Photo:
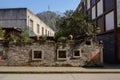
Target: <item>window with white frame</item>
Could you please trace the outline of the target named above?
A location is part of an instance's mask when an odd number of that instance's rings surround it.
[[[45,31],[46,37],[47,35],[47,28]]]
[[[48,32],[48,37],[49,35],[49,30]]]
[[[65,49],[58,49],[57,52],[57,60],[67,60],[67,50]]]
[[[43,60],[43,56],[44,56],[43,52],[40,50],[32,50],[32,60]]]
[[[114,29],[114,12],[113,11],[111,12],[107,14],[106,14],[105,18],[106,26],[106,31],[108,31]]]
[[[38,23],[37,25],[37,32],[39,35],[40,31],[40,27]]]
[[[44,35],[44,27],[42,27],[42,35]]]
[[[92,9],[92,19],[95,19],[96,17],[96,11],[95,7],[96,9],[95,5]]]
[[[117,14],[120,14],[120,0],[117,0]],[[117,15],[117,22],[118,20],[117,24],[118,22],[118,27],[120,27],[120,15]]]
[[[103,0],[100,0],[97,4],[97,16],[100,16],[103,12]]]
[[[81,49],[77,49],[73,51],[73,58],[80,58],[81,56]]]
[[[33,30],[33,20],[30,19],[30,29]]]

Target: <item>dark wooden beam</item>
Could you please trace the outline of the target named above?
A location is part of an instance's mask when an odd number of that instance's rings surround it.
[[[120,57],[119,53],[119,49],[118,42],[119,44],[118,37],[118,32],[117,19],[117,0],[114,0],[114,34],[115,38],[114,36],[115,42],[115,57],[116,63],[120,63],[120,62],[119,55]]]

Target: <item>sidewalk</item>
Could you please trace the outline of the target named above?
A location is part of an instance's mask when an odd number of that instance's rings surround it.
[[[0,69],[0,73],[120,73],[120,67],[118,66],[119,67],[113,66],[108,66],[97,68],[92,68],[88,67],[90,68],[76,67],[9,67],[1,66]]]

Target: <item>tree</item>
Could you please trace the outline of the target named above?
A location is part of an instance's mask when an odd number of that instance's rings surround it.
[[[70,11],[66,11],[64,14],[66,15],[62,17],[57,21],[57,23],[56,27],[57,25],[59,29],[56,33],[56,37],[58,38],[62,36],[67,37],[71,34],[72,35],[75,37],[81,34],[89,33],[89,34],[93,33],[94,29],[93,31],[93,27],[92,22],[89,16],[85,14],[81,14],[80,12],[73,12],[71,9]]]

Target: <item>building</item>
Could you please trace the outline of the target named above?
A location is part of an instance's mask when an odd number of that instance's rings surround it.
[[[17,28],[24,29],[22,28],[28,27],[29,31],[29,33],[30,37],[36,36],[40,36],[44,35],[46,36],[53,37],[55,33],[53,29],[52,29],[48,26],[35,15],[29,10],[26,8],[10,8],[6,9],[0,9],[0,26],[1,24],[4,29],[15,28],[13,27]]]
[[[95,27],[99,27],[101,29],[101,33],[98,35],[99,39],[103,40],[104,44],[104,60],[105,62],[116,63],[114,62],[120,63],[120,36],[119,38],[120,32],[120,0],[81,0],[81,1],[78,7],[77,6],[77,11],[81,11],[82,13],[86,13],[90,15],[90,16],[93,21],[93,25],[94,23]]]

